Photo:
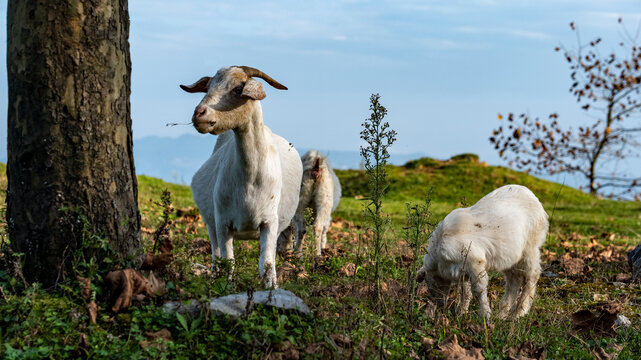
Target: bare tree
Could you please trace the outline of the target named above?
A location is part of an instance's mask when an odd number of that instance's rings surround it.
[[[569,90],[585,113],[590,122],[576,130],[559,124],[559,114],[553,113],[546,119],[533,118],[526,114],[515,115],[510,112],[507,116],[507,123],[494,130],[490,140],[502,158],[509,160],[510,165],[529,172],[554,174],[563,172],[582,174],[585,178],[589,192],[594,195],[601,194],[616,197],[632,195],[641,200],[641,178],[633,176],[625,171],[615,171],[612,161],[638,156],[639,144],[635,136],[641,132],[641,123],[632,121],[635,116],[641,114],[641,47],[637,46],[641,24],[633,36],[621,25],[624,34],[618,50],[603,55],[600,50],[602,43],[599,37],[583,45],[574,22],[570,24],[572,31],[576,32],[578,47],[574,50],[559,46],[555,50],[563,53],[570,66],[572,84]],[[503,120],[503,116],[499,114],[499,120]]]
[[[49,287],[63,280],[73,254],[83,250],[83,240],[89,232],[101,234],[120,254],[131,254],[140,247],[140,217],[137,204],[137,187],[132,152],[132,141],[129,97],[130,93],[129,15],[126,0],[58,2],[43,2],[32,0],[9,0],[7,16],[7,58],[9,107],[8,116],[8,166],[7,217],[11,246],[16,251],[24,254],[24,274],[29,281],[38,281]]]

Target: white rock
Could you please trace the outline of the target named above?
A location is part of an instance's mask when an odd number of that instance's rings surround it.
[[[614,323],[614,327],[618,329],[619,328],[627,329],[628,328],[631,326],[631,322],[630,319],[623,315],[618,314],[617,318]]]
[[[260,304],[288,310],[295,310],[304,314],[308,314],[311,312],[308,306],[297,296],[289,291],[281,289],[266,291],[258,291],[253,293],[252,302],[249,307],[253,307],[253,304]],[[209,305],[211,311],[215,313],[226,314],[236,317],[246,314],[248,308],[247,304],[248,300],[248,293],[240,293],[212,299]]]
[[[297,296],[289,291],[281,289],[276,289],[269,291],[258,291],[253,293],[252,299],[249,307],[247,306],[248,298],[248,293],[244,293],[234,294],[212,299],[209,303],[209,307],[212,313],[219,315],[226,314],[235,317],[241,316],[252,310],[255,304],[261,304],[287,310],[294,310],[304,314],[310,314],[312,310]],[[181,314],[188,314],[193,317],[198,316],[203,305],[195,300],[191,300],[185,303],[179,301],[169,302],[163,305],[163,311],[170,313],[177,312]]]

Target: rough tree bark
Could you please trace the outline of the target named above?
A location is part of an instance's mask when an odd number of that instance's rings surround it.
[[[132,254],[140,246],[140,218],[137,202],[137,185],[133,160],[130,108],[130,87],[129,20],[127,0],[87,0],[63,1],[9,0],[7,17],[7,60],[9,95],[8,128],[8,165],[7,218],[11,247],[24,255],[24,275],[31,281],[38,281],[49,287],[63,279],[73,252],[82,247],[83,225],[79,215],[87,218],[92,227],[110,241],[115,250],[123,254]]]

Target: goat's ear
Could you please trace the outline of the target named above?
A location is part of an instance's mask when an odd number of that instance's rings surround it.
[[[250,98],[254,100],[263,100],[266,96],[264,89],[261,83],[251,77],[250,79],[246,81],[245,86],[244,84],[242,95]]]
[[[182,89],[187,92],[192,93],[202,92],[206,93],[208,90],[208,84],[211,78],[206,76],[198,80],[198,81],[191,85],[180,85],[181,89]]]

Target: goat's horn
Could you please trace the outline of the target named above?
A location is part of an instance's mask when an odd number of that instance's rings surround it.
[[[269,84],[274,87],[281,90],[285,90],[289,89],[285,86],[276,81],[272,78],[266,74],[259,70],[251,67],[245,66],[236,66],[242,69],[248,76],[253,77],[258,77],[264,80]]]

